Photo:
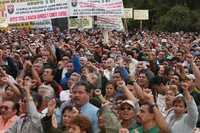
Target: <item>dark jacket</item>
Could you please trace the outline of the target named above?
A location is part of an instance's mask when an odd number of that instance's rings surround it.
[[[65,128],[61,129],[63,128],[54,128],[51,122],[51,120],[52,116],[45,116],[45,117],[41,119],[41,121],[44,133],[68,133],[63,129]]]

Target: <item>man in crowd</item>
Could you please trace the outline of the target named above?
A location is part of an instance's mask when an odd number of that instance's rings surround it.
[[[0,133],[3,133],[9,128],[16,122],[17,118],[18,107],[16,103],[12,101],[4,101],[0,106]]]
[[[93,130],[95,133],[98,132],[98,125],[97,120],[98,122],[97,114],[98,108],[93,105],[89,103],[89,99],[90,91],[91,91],[89,87],[88,88],[88,84],[82,81],[81,81],[76,84],[75,85],[72,90],[72,102],[74,102],[76,108],[78,108],[80,112],[80,114],[87,116],[90,120],[92,124]]]

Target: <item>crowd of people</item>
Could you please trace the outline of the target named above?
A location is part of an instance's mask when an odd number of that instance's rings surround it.
[[[199,133],[200,121],[199,115],[200,107],[200,34],[180,32],[173,33],[146,31],[133,31],[125,32],[113,31],[107,32],[97,29],[83,30],[60,31],[58,28],[53,31],[48,31],[44,29],[34,30],[23,29],[19,30],[0,31],[0,133],[190,133]]]

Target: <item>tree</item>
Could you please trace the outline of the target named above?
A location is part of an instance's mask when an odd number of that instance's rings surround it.
[[[184,6],[176,6],[174,7],[167,12],[164,16],[160,17],[160,22],[158,27],[160,30],[171,31],[178,31],[182,30],[186,31],[190,31],[192,23],[192,14],[189,8]]]
[[[144,26],[149,28],[150,29],[154,29],[172,31],[184,30],[185,31],[200,31],[200,9],[199,11],[200,0],[123,0],[124,2],[124,6],[127,7],[135,9],[149,9],[150,17],[149,21],[144,21]],[[139,22],[131,20],[129,22],[129,27],[138,27]]]

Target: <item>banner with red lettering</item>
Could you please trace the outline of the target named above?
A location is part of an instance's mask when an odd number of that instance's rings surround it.
[[[6,6],[7,20],[9,24],[16,23],[26,22],[50,19],[55,18],[69,17],[68,6],[68,0],[61,0],[63,1],[59,1],[52,3],[47,4],[43,4],[31,5],[27,4],[27,2],[13,3],[6,4]]]
[[[123,9],[124,9],[123,5],[123,1],[121,0],[69,0],[69,4],[70,16],[100,16],[104,15],[109,16],[122,16],[123,14]]]
[[[120,17],[112,16],[107,17],[109,16],[97,16],[97,18],[95,22],[96,27],[102,29],[111,30],[124,31],[123,23],[121,18]]]

